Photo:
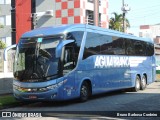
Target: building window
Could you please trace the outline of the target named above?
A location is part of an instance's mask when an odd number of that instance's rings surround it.
[[[11,4],[11,0],[0,0],[0,4]]]
[[[89,0],[87,1],[93,3],[93,0]]]
[[[11,25],[11,15],[7,15],[5,18],[6,18],[5,21],[6,19],[5,23],[7,24],[4,25]]]
[[[10,27],[11,23],[11,15],[6,15],[8,16],[0,16],[0,25],[3,26],[9,25]]]
[[[88,0],[88,2],[93,3],[95,1],[93,0]],[[101,0],[99,0],[99,5],[101,5]]]
[[[94,12],[90,10],[87,10],[86,13],[86,23],[90,25],[94,25]]]
[[[94,25],[94,12],[90,10],[86,10],[86,24],[93,25]],[[99,26],[101,26],[101,13],[99,13]]]
[[[5,16],[0,16],[0,25],[5,25]]]
[[[0,0],[0,4],[5,4],[5,0]]]
[[[5,4],[11,4],[11,0],[5,0]]]

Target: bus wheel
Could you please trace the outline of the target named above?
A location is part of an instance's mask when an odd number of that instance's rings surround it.
[[[81,86],[80,93],[80,101],[83,102],[87,101],[89,97],[89,87],[87,82],[83,82]]]
[[[141,81],[141,84],[140,89],[143,90],[146,88],[146,83],[147,85],[146,80],[146,76],[144,74]]]
[[[134,92],[136,92],[140,90],[140,78],[141,77],[137,76],[136,75],[135,86],[133,89]]]

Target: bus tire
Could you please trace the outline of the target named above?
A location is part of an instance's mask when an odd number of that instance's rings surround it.
[[[83,102],[87,101],[89,97],[89,87],[88,83],[84,81],[81,86],[80,91],[80,101]]]
[[[147,80],[145,75],[143,75],[141,82],[140,89],[143,90],[145,89],[147,84]]]
[[[133,89],[134,92],[138,92],[140,89],[141,83],[140,82],[140,78],[137,74],[135,81],[135,87]]]

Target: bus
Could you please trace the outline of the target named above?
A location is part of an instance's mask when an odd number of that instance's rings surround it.
[[[21,101],[57,101],[73,99],[79,98],[82,102],[88,100],[90,96],[95,94],[131,88],[132,90],[136,92],[140,90],[144,90],[148,84],[152,83],[155,79],[156,69],[154,49],[154,44],[151,39],[147,39],[141,38],[131,35],[122,33],[117,31],[111,30],[89,25],[81,24],[73,24],[69,25],[62,25],[49,27],[45,27],[32,30],[23,34],[20,39],[16,47],[16,51],[13,70],[14,69],[13,91],[15,98]]]

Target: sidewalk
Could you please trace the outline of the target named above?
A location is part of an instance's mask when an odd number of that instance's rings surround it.
[[[4,94],[13,93],[13,86],[12,88],[13,84],[12,86],[13,80],[13,78],[0,78],[0,95]]]

